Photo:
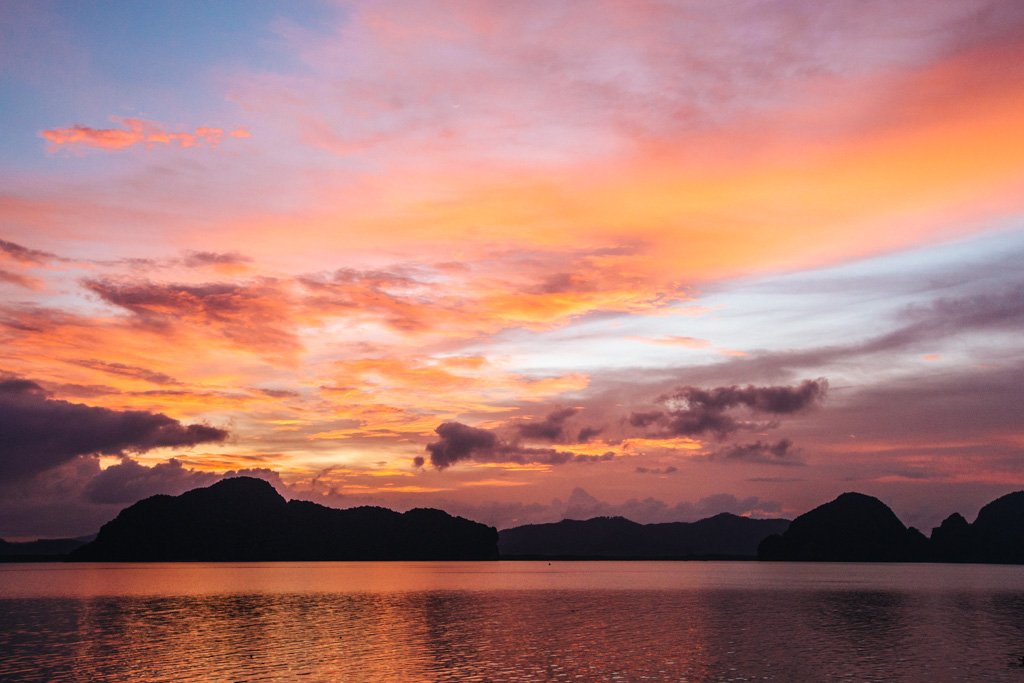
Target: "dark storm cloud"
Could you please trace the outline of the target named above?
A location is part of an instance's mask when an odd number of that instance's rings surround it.
[[[642,428],[659,425],[662,433],[652,436],[696,436],[711,434],[720,439],[726,438],[745,426],[730,412],[738,408],[744,408],[757,415],[788,415],[804,410],[819,401],[826,394],[828,383],[824,378],[806,380],[795,386],[728,386],[706,389],[693,386],[680,387],[658,399],[667,409],[663,411],[633,412],[628,419],[631,426]]]
[[[438,426],[435,430],[441,440],[426,445],[426,449],[430,455],[431,464],[440,469],[448,467],[461,460],[472,459],[475,454],[489,453],[493,452],[497,444],[497,438],[495,434],[487,430],[473,427],[457,422],[445,422]]]
[[[488,430],[473,427],[457,422],[444,422],[434,430],[441,439],[426,446],[431,464],[438,469],[444,469],[461,461],[492,462],[536,463],[556,465],[573,462],[582,463],[598,462],[612,459],[615,455],[610,452],[595,456],[581,455],[548,448],[524,447],[516,443],[500,440],[496,434]],[[414,459],[415,466],[422,466],[426,462],[421,456]]]
[[[697,413],[719,413],[731,408],[745,406],[757,412],[777,414],[789,414],[804,409],[823,396],[827,389],[827,381],[820,378],[816,380],[806,380],[795,386],[776,386],[760,387],[749,385],[745,387],[732,386],[707,389],[690,386],[681,387],[671,393],[660,398],[660,402],[683,407],[679,411],[691,411]]]
[[[644,428],[663,420],[666,414],[661,411],[642,411],[631,413],[628,419],[630,425],[640,428]]]
[[[177,380],[166,374],[149,370],[141,367],[114,362],[109,362],[87,359],[81,359],[70,362],[80,366],[114,375],[143,380],[157,385],[177,385],[181,383]]]
[[[579,412],[579,408],[572,407],[568,408],[557,409],[548,414],[543,421],[522,423],[516,427],[521,438],[551,441],[558,441],[564,436],[564,422]]]
[[[788,439],[782,439],[774,443],[758,441],[745,444],[736,444],[711,453],[710,460],[736,461],[765,464],[792,466],[803,465],[803,461],[797,458],[792,447],[792,442]]]
[[[577,443],[588,443],[590,439],[600,434],[604,431],[604,427],[600,427],[585,426],[579,430],[577,437]]]
[[[131,452],[144,452],[155,448],[193,446],[201,443],[222,441],[228,436],[226,431],[202,424],[185,425],[163,414],[140,411],[120,411],[51,399],[37,383],[23,379],[4,379],[0,384],[0,475],[10,479],[27,477],[82,455],[102,454],[119,455]]]

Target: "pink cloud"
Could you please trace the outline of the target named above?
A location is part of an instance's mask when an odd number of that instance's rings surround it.
[[[3,269],[0,269],[0,283],[6,283],[34,290],[39,290],[43,288],[42,281],[36,278]]]
[[[686,336],[673,335],[664,337],[652,338],[637,337],[638,340],[650,343],[662,345],[677,346],[694,349],[701,349],[710,347],[711,343],[707,340]]]

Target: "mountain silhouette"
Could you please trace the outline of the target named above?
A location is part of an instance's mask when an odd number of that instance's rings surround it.
[[[758,557],[763,560],[884,562],[889,561],[915,561],[1005,563],[1024,564],[1024,491],[1007,494],[983,507],[972,525],[959,513],[951,514],[928,538],[916,529],[905,527],[888,506],[876,498],[858,493],[847,493],[796,518],[785,532],[765,538],[758,547]]]
[[[974,561],[1000,563],[1024,564],[1024,491],[1018,491],[1001,497],[982,507],[975,521],[971,526],[971,537],[969,541],[969,555]]]
[[[974,534],[971,526],[960,513],[953,513],[943,521],[939,527],[935,527],[932,531],[930,548],[932,558],[941,562],[963,562],[973,560],[974,550]]]
[[[361,560],[476,560],[497,558],[497,534],[496,529],[433,509],[415,509],[401,514],[381,507],[331,508],[307,501],[286,501],[267,481],[248,477],[235,477],[176,496],[158,495],[143,500],[123,510],[116,518],[102,527],[95,540],[75,550],[68,558],[72,561],[186,561]]]
[[[78,538],[45,539],[23,542],[11,542],[0,539],[0,562],[27,562],[46,561],[62,559],[74,550],[94,539],[95,535]]]
[[[369,506],[338,510],[303,500],[286,501],[267,481],[246,477],[235,477],[177,496],[157,495],[126,508],[94,538],[55,539],[13,543],[0,539],[0,561],[162,561],[385,560],[462,560],[499,559],[525,559],[758,559],[786,561],[917,562],[963,562],[1024,564],[1024,490],[1007,494],[982,507],[973,523],[953,512],[927,537],[913,527],[907,528],[886,504],[876,498],[856,492],[846,493],[790,521],[783,519],[751,519],[725,513],[691,523],[640,524],[618,516],[519,526],[498,532],[493,528],[434,509],[414,509],[404,513]]]
[[[751,519],[725,513],[691,523],[640,524],[621,517],[599,517],[587,520],[565,520],[555,523],[526,525],[500,531],[498,545],[502,558],[515,559],[682,559],[705,558],[755,558],[759,542],[767,536],[785,530],[790,522],[782,519]]]
[[[911,559],[911,540],[907,529],[890,508],[876,498],[861,493],[844,493],[834,500],[797,517],[782,535],[767,538],[762,542],[758,555],[764,559],[819,561],[898,561]]]

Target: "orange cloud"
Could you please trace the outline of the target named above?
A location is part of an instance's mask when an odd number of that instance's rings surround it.
[[[499,313],[511,325],[547,325],[596,310],[654,310],[679,297],[679,287],[743,274],[822,265],[963,234],[1022,207],[1019,169],[1024,161],[1021,46],[980,46],[853,73],[800,71],[777,86],[793,93],[767,107],[731,112],[727,121],[683,125],[676,120],[688,102],[654,100],[643,111],[659,121],[669,106],[673,124],[626,131],[613,125],[638,101],[634,95],[596,104],[585,97],[586,89],[549,92],[543,80],[527,85],[503,72],[492,74],[499,83],[441,79],[426,34],[403,35],[403,55],[424,55],[407,65],[426,98],[476,102],[490,88],[506,87],[537,106],[522,122],[489,100],[479,106],[492,116],[451,122],[452,136],[424,136],[418,119],[403,127],[401,114],[371,109],[389,99],[362,81],[367,122],[388,121],[388,131],[356,129],[349,137],[386,140],[365,161],[388,172],[345,177],[343,186],[325,181],[309,206],[288,214],[243,216],[225,229],[232,238],[256,240],[267,255],[286,251],[301,260],[344,250],[355,258],[386,252],[423,261],[458,260],[468,265],[467,282],[488,313]],[[474,140],[505,140],[507,117],[535,132],[544,143],[559,144],[544,124],[556,126],[581,111],[599,119],[586,130],[590,139],[617,143],[596,159],[582,153],[548,162],[498,158]],[[525,252],[567,255],[583,243],[604,253],[571,265],[580,266],[565,274],[561,289],[523,281],[532,264],[516,255]],[[335,104],[298,91],[260,93],[301,109],[302,118],[328,121]],[[517,33],[502,25],[522,18],[500,14],[490,22],[504,39]],[[537,67],[512,45],[502,45],[524,70]],[[380,10],[386,17],[372,26],[401,25],[400,13]],[[478,48],[472,33],[453,32],[471,50]],[[312,65],[332,77],[327,60]],[[342,78],[334,84],[342,92],[349,83]],[[550,59],[564,58],[559,44]],[[452,29],[431,24],[442,35]],[[445,82],[443,99],[434,89]],[[515,268],[519,278],[503,277]]]
[[[230,344],[264,353],[292,353],[300,347],[294,331],[295,321],[291,318],[288,289],[275,280],[264,278],[238,283],[207,283],[195,285],[175,283],[156,283],[144,280],[91,279],[84,282],[85,287],[103,301],[131,313],[136,325],[173,335],[180,331],[210,331]]]
[[[39,133],[49,144],[51,150],[66,147],[99,149],[109,151],[117,151],[141,144],[148,148],[158,145],[176,145],[182,148],[188,148],[200,145],[215,147],[222,141],[225,133],[224,129],[213,127],[198,127],[191,132],[172,132],[165,130],[162,125],[156,122],[133,118],[110,117],[113,121],[121,124],[123,128],[96,128],[80,125],[75,125],[67,128],[47,129]],[[231,137],[240,138],[250,137],[250,133],[245,129],[239,128],[228,133]]]
[[[322,388],[324,398],[329,401],[334,419],[352,419],[355,424],[332,430],[319,431],[307,437],[314,440],[355,441],[361,439],[403,439],[419,448],[423,438],[432,436],[439,421],[468,414],[501,415],[510,412],[514,403],[549,400],[566,392],[581,390],[588,385],[588,377],[578,373],[536,378],[513,373],[496,366],[467,362],[465,358],[450,362],[446,359],[424,359],[406,356],[338,361],[333,364],[333,373],[345,386]]]

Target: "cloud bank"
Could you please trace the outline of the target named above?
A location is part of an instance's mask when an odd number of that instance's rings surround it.
[[[0,379],[0,455],[0,476],[11,479],[25,478],[59,465],[81,455],[121,455],[168,447],[190,447],[198,444],[221,442],[229,436],[225,430],[201,424],[185,425],[163,414],[136,410],[120,411],[51,399],[39,384],[25,379]]]

